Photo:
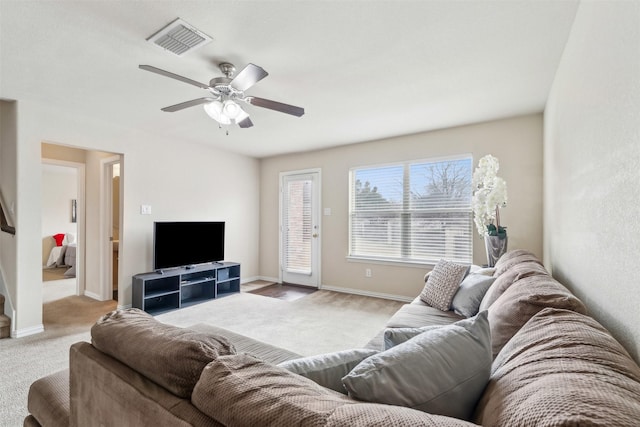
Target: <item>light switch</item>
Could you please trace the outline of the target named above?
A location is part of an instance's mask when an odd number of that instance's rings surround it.
[[[330,216],[331,214],[331,208],[324,208],[324,216]]]
[[[140,208],[140,214],[145,215],[151,215],[151,205],[141,205]]]

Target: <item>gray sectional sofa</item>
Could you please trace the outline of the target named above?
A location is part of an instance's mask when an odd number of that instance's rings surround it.
[[[412,303],[404,305],[366,347],[307,357],[205,323],[185,329],[162,324],[139,310],[120,310],[102,317],[92,329],[92,343],[78,342],[70,348],[70,368],[34,382],[29,390],[27,426],[340,426],[540,426],[636,426],[640,419],[640,368],[609,332],[589,316],[583,303],[548,274],[541,262],[529,251],[513,250],[502,256],[493,269],[460,267],[442,260],[426,278],[424,290]]]

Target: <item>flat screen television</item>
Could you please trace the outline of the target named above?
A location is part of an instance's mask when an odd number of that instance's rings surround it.
[[[154,222],[153,268],[157,270],[178,267],[186,267],[198,264],[215,262],[224,260],[225,228],[225,222]]]

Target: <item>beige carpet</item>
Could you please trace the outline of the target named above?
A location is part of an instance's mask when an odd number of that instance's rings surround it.
[[[403,303],[392,301],[325,291],[319,291],[295,301],[285,301],[248,293],[238,293],[180,310],[165,313],[156,317],[159,321],[180,326],[188,326],[200,323],[211,323],[265,341],[278,345],[304,355],[308,355],[362,346],[380,330],[388,319]],[[29,385],[38,378],[68,367],[68,351],[71,344],[81,340],[90,341],[89,328],[103,314],[116,308],[115,301],[98,302],[86,297],[70,296],[44,304],[44,318],[46,329],[44,333],[19,339],[0,339],[0,427],[19,427],[27,413],[27,397]]]
[[[44,282],[49,281],[53,281],[60,280],[69,279],[69,277],[63,275],[68,269],[68,267],[59,267],[57,268],[43,268],[42,273],[42,277]]]
[[[69,296],[58,299],[51,299],[63,291],[56,289],[52,296],[48,295],[46,283],[44,296],[52,301],[43,304],[43,320],[46,332],[18,339],[10,338],[0,340],[0,427],[19,427],[27,413],[27,395],[30,384],[37,379],[67,367],[70,345],[81,340],[90,341],[89,329],[100,316],[116,308],[116,301],[99,302],[85,296]]]
[[[200,323],[209,323],[264,341],[283,347],[299,354],[310,355],[363,346],[383,328],[386,322],[404,303],[376,298],[353,295],[327,291],[319,291],[291,302],[248,293],[235,294],[213,301],[166,313],[156,316],[159,321],[185,327]]]

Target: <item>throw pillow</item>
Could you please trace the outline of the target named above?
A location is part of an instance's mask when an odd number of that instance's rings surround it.
[[[344,394],[347,393],[342,383],[341,379],[363,360],[379,352],[371,349],[350,349],[331,353],[311,356],[290,360],[277,365],[296,374],[301,375],[312,380],[318,384]]]
[[[415,327],[410,327],[388,328],[384,330],[383,340],[384,346],[384,350],[387,350],[405,342],[424,332],[434,328],[442,327],[444,325],[431,325],[433,326]]]
[[[64,237],[65,239],[65,234],[61,233],[59,233],[52,236],[54,239],[56,243],[56,246],[62,246],[63,242]]]
[[[455,312],[465,317],[470,317],[474,316],[479,312],[479,308],[483,298],[488,290],[495,280],[495,277],[474,273],[466,276],[462,282],[453,298],[451,305],[451,309]]]
[[[194,406],[223,425],[232,426],[324,426],[328,417],[340,406],[354,403],[348,397],[319,385],[311,380],[293,373],[283,368],[267,363],[247,354],[222,356],[205,367],[199,380],[194,389],[191,400]]]
[[[209,335],[159,322],[152,316],[141,310],[132,308],[113,311],[101,317],[91,328],[91,342],[94,347],[128,366],[180,397],[189,398],[205,366],[220,355],[235,354],[235,348],[225,337]]]
[[[449,311],[451,302],[462,280],[468,272],[469,266],[455,263],[441,259],[435,266],[428,278],[420,295],[420,299],[427,304],[443,311]]]
[[[470,267],[469,274],[479,274],[489,276],[493,276],[495,272],[495,268],[493,267],[484,267],[476,265],[471,265]]]
[[[484,389],[489,378],[492,361],[490,331],[486,312],[482,312],[472,318],[462,320],[453,324],[430,329],[401,344],[366,359],[358,365],[342,380],[350,397],[364,401],[409,407],[433,414],[450,416],[466,420],[471,417],[477,401]]]

